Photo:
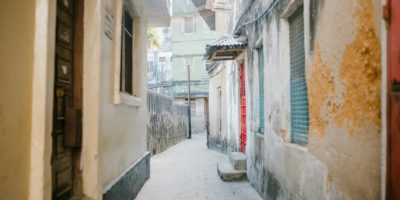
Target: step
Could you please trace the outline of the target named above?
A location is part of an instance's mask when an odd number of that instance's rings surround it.
[[[218,163],[217,168],[218,175],[223,181],[230,182],[247,180],[246,170],[235,170],[228,161],[222,161]]]
[[[240,152],[231,152],[229,156],[229,160],[231,164],[235,170],[246,170],[246,155],[244,153]]]

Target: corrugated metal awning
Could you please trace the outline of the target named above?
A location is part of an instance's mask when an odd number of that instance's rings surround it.
[[[208,60],[214,61],[229,60],[233,60],[242,53],[242,52],[247,46],[247,39],[243,37],[237,38],[232,37],[234,36],[226,36],[212,42],[206,46],[206,55],[205,55]]]

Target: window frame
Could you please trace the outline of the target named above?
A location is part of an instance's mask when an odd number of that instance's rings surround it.
[[[304,9],[305,9],[304,5],[300,5],[295,9],[293,11],[287,18],[289,39],[289,58],[290,64],[289,62],[290,68],[290,115],[291,121],[290,142],[292,143],[304,146],[308,144],[309,130],[310,126],[309,125],[309,114],[310,116],[309,109],[308,88],[306,80],[306,72],[307,48],[306,43],[304,38],[308,35],[306,33],[305,20],[307,19],[304,15]],[[305,86],[305,90],[301,92],[305,93],[305,98],[307,106],[307,120],[306,129],[304,133],[300,133],[300,130],[297,134],[294,129],[294,118],[298,118],[300,116],[294,116],[293,105],[294,104],[293,99],[293,86],[294,82],[299,80],[298,79],[294,80],[292,72],[294,65],[292,62],[292,48],[291,33],[292,35],[291,28],[291,20],[296,14],[298,17],[302,17],[303,23],[302,31],[303,37],[303,52],[304,56],[303,65],[303,73],[301,78],[305,81],[303,83]],[[300,138],[303,137],[303,139]],[[300,75],[295,75],[298,76]]]
[[[257,48],[256,47],[257,57],[257,62],[258,82],[258,115],[259,121],[258,125],[257,132],[263,135],[264,135],[265,131],[265,66],[264,53],[264,49],[263,45],[262,45]],[[262,67],[261,64],[261,59],[262,61]],[[261,97],[262,94],[262,99]]]
[[[134,57],[133,53],[134,37],[133,30],[134,32],[134,18],[131,12],[127,6],[124,6],[122,12],[121,37],[121,50],[120,73],[120,92],[125,93],[129,95],[135,96],[133,90],[134,85],[133,80],[133,67]],[[131,21],[131,25],[127,25],[125,21],[127,18]],[[131,45],[127,44],[129,41],[130,38]],[[125,49],[129,46],[130,50]],[[131,26],[131,30],[129,30],[129,26]]]
[[[194,33],[195,25],[195,17],[193,16],[184,16],[183,18],[182,29],[182,33],[186,34],[190,34]],[[187,28],[186,24],[186,22],[187,24],[186,19],[190,18],[192,19],[192,22],[191,31],[189,32],[186,31],[186,26]]]
[[[141,50],[145,45],[140,39],[144,33],[144,23],[139,16],[136,11],[133,3],[127,0],[117,0],[116,5],[113,9],[115,14],[115,22],[113,28],[113,36],[111,40],[113,45],[113,76],[114,80],[113,93],[113,104],[116,105],[123,104],[132,107],[139,107],[143,106],[143,99],[145,94],[142,88],[142,72],[141,65],[143,62],[142,58],[134,56],[140,54]],[[121,57],[123,53],[122,49],[123,41],[122,42],[123,28],[122,30],[123,23],[124,11],[126,8],[129,12],[133,22],[132,27],[132,94],[122,91],[121,90],[122,80],[121,82],[122,71],[121,67],[122,63]]]

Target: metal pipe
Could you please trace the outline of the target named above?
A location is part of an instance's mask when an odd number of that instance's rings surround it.
[[[191,139],[192,130],[191,129],[191,87],[190,70],[190,66],[188,63],[187,67],[188,77],[188,126],[189,132],[188,139]]]

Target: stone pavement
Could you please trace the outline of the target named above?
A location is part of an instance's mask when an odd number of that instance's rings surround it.
[[[206,134],[194,134],[191,140],[185,140],[172,147],[166,151],[151,158],[151,169],[150,178],[146,183],[136,198],[138,200],[261,200],[261,198],[255,190],[250,186],[248,182],[224,182],[217,176],[217,161],[225,158],[225,156],[212,150],[208,150],[206,146]]]

